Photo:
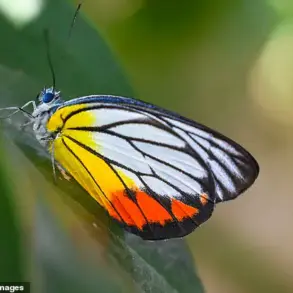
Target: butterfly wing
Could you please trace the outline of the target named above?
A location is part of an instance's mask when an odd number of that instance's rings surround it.
[[[91,96],[68,101],[52,115],[47,125],[48,131],[59,131],[58,137],[54,140],[54,154],[58,162],[106,209],[110,215],[128,230],[146,239],[162,239],[186,236],[211,216],[216,202],[228,200],[236,197],[253,183],[258,173],[258,165],[249,153],[232,141],[205,127],[176,114],[146,103],[128,98],[108,96]]]

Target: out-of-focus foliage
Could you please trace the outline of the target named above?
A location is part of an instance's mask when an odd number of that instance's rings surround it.
[[[21,239],[20,226],[17,222],[17,216],[14,209],[15,208],[11,191],[6,175],[4,171],[4,165],[2,162],[0,172],[0,215],[1,213],[0,230],[2,235],[0,243],[1,260],[2,266],[1,264],[0,272],[1,280],[4,280],[8,282],[19,282],[24,281],[26,276],[24,271],[25,265],[24,259],[21,255],[24,250],[21,244]],[[3,149],[1,146],[1,150],[3,153]]]

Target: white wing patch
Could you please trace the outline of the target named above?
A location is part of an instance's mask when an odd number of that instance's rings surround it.
[[[100,153],[104,156],[110,160],[117,162],[122,165],[127,167],[132,170],[136,172],[150,174],[151,172],[149,166],[145,163],[145,159],[143,155],[138,151],[133,148],[130,143],[123,139],[115,136],[104,133],[93,132],[92,138],[97,144],[94,150]]]
[[[213,138],[213,142],[220,147],[226,150],[232,155],[239,156],[241,157],[243,155],[237,151],[232,145],[227,143],[226,141],[215,138]]]
[[[105,107],[90,110],[96,119],[93,125],[85,125],[87,131],[91,131],[94,144],[94,151],[98,152],[108,160],[114,168],[123,170],[139,187],[148,189],[159,195],[179,198],[197,196],[205,192],[213,201],[223,201],[234,198],[253,183],[258,173],[258,166],[252,157],[242,148],[232,141],[205,127],[189,121],[184,122],[183,118],[178,118],[156,108],[145,108],[134,103],[120,105],[118,104],[105,103]],[[97,103],[96,107],[102,107],[104,103]],[[77,126],[76,130],[84,131]]]
[[[168,145],[180,147],[184,147],[185,145],[184,141],[181,139],[163,130],[147,124],[137,124],[133,123],[135,124],[125,124],[114,127],[111,130],[118,134],[118,135],[122,135],[127,137],[131,139],[142,139],[157,142],[163,143]]]
[[[186,193],[192,194],[195,192],[199,194],[203,193],[203,189],[202,187],[196,180],[185,174],[173,168],[167,167],[162,163],[150,158],[147,158],[146,164],[147,163],[148,163],[159,177],[166,181],[167,181],[171,182],[169,183],[175,186],[180,190]]]
[[[199,155],[203,160],[207,162],[209,159],[209,155],[207,151],[198,143],[187,135],[183,130],[176,128],[173,129],[191,146],[191,148],[197,151]]]
[[[236,187],[228,173],[225,170],[217,161],[213,160],[211,160],[210,163],[210,165],[213,171],[215,177],[218,181],[219,182],[226,187],[227,190],[232,193],[235,192],[236,192]]]
[[[186,124],[173,119],[167,118],[163,118],[166,120],[176,126],[192,134],[192,135],[195,139],[199,139],[202,138],[215,144],[220,147],[224,149],[233,155],[238,156],[243,156],[233,145],[222,139],[215,137],[212,133]]]
[[[131,120],[142,119],[146,119],[146,117],[142,114],[125,110],[118,109],[112,108],[114,109],[108,108],[102,108],[98,109],[90,110],[92,115],[95,117],[95,122],[93,126],[99,126],[103,125],[104,126],[115,123],[121,122],[125,122]]]
[[[149,189],[154,192],[163,196],[167,197],[171,195],[176,197],[181,196],[178,192],[169,185],[161,180],[155,177],[151,176],[142,176],[142,178],[146,184]]]
[[[132,172],[127,170],[124,168],[118,167],[112,164],[111,165],[112,167],[118,171],[123,171],[121,172],[127,176],[127,177],[131,178],[133,182],[134,182],[136,186],[143,186],[143,184],[141,180],[139,179],[137,175]],[[129,188],[131,188],[131,186],[126,186]]]
[[[154,186],[152,186],[152,190],[160,194],[159,189],[161,190],[163,186],[168,186],[168,190],[173,190],[172,196],[176,197],[180,196],[180,190],[189,194],[200,194],[204,191],[199,183],[194,179],[198,177],[200,179],[206,177],[206,172],[194,159],[194,158],[184,153],[159,146],[150,145],[146,143],[136,142],[132,144],[138,148],[136,150],[130,143],[117,136],[104,133],[93,133],[93,140],[97,142],[97,146],[94,150],[101,153],[105,157],[110,160],[113,165],[117,164],[117,166],[123,165],[129,169],[128,176],[138,183],[138,186],[143,187],[140,181],[136,180],[137,174],[151,176],[154,178],[159,175],[162,179],[162,184]],[[187,173],[185,174],[179,171],[181,166],[184,167],[184,159],[186,162],[186,170],[182,170]],[[188,176],[188,169],[190,169],[194,173]],[[168,195],[167,188],[164,193]],[[177,191],[172,187],[177,186]],[[192,162],[194,162],[193,171],[192,168]],[[153,159],[152,160],[153,155],[157,156]],[[177,169],[171,167],[174,165]],[[157,191],[155,187],[159,186]],[[155,158],[159,158],[160,162]],[[199,168],[201,172],[199,172],[197,168]]]
[[[207,139],[210,139],[212,135],[210,133],[203,131],[202,130],[189,125],[181,122],[177,120],[165,117],[164,118],[165,120],[169,122],[174,126],[177,126],[179,128],[184,129],[184,130],[192,133]]]
[[[240,171],[239,167],[236,164],[228,155],[228,154],[223,151],[223,150],[213,147],[211,147],[211,151],[219,160],[223,165],[225,165],[230,172],[236,175],[236,177],[240,179],[240,180],[244,180],[243,175]]]
[[[135,145],[143,152],[160,160],[162,160],[183,170],[197,177],[202,178],[206,176],[206,170],[191,156],[181,151],[168,148],[162,146],[152,145],[142,142],[135,142]]]
[[[216,179],[221,182],[225,182],[224,184],[229,191],[230,192],[235,192],[235,188],[234,184],[229,177],[229,176],[221,166],[209,156],[208,150],[211,150],[210,143],[201,138],[197,139],[198,143],[193,139],[190,138],[183,130],[175,128],[177,133],[181,135],[190,145],[194,149],[196,150],[207,165],[207,167],[211,169]],[[242,178],[242,176],[238,168],[234,162],[230,160],[228,155],[224,152],[216,148],[212,148],[212,149],[217,157],[221,162],[230,164],[230,170],[235,172],[238,176]],[[219,183],[215,182],[216,189],[216,193],[220,199],[223,199],[224,194],[223,190],[220,186]],[[190,135],[194,138],[192,134]]]

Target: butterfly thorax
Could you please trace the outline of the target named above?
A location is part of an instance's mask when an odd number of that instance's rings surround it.
[[[33,124],[33,130],[37,139],[42,146],[48,147],[52,141],[56,138],[57,133],[49,131],[47,127],[47,124],[50,118],[62,103],[62,102],[59,96],[59,92],[54,91],[51,87],[50,89],[45,89],[40,93],[39,99],[40,103],[35,109],[32,114],[34,123]]]

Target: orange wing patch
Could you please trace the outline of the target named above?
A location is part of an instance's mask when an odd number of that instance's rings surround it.
[[[116,192],[112,193],[111,199],[112,205],[107,205],[107,209],[110,215],[121,222],[124,222],[125,224],[130,226],[134,226],[141,230],[146,223],[146,220],[140,210],[138,206],[129,198],[125,195],[125,191],[123,190],[124,191]],[[121,220],[122,217],[122,221]]]
[[[172,203],[171,207],[173,215],[179,220],[177,221],[181,221],[186,218],[191,218],[195,215],[199,213],[199,210],[196,208],[186,204],[178,200],[174,199],[172,199]]]
[[[200,197],[200,202],[201,202],[203,206],[207,204],[209,200],[209,198],[207,194],[201,194]]]
[[[120,221],[123,220],[127,225],[132,226],[136,226],[141,231],[145,225],[153,223],[158,223],[163,226],[167,221],[172,221],[172,217],[168,211],[157,201],[149,195],[142,191],[138,190],[134,193],[136,198],[137,204],[126,195],[125,196],[125,191],[113,193],[112,197],[112,201],[113,207],[108,206],[108,211],[110,215]]]
[[[146,193],[142,191],[137,191],[136,196],[138,204],[143,211],[145,215],[145,216],[149,223],[159,223],[163,226],[167,221],[171,221],[172,217],[166,209],[156,200]]]

